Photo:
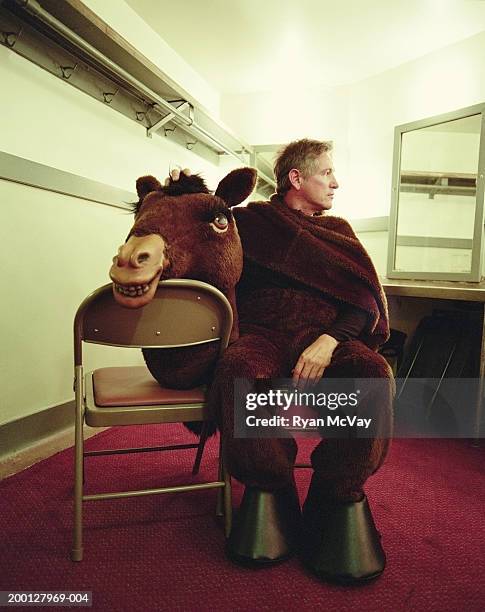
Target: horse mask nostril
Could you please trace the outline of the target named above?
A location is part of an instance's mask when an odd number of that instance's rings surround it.
[[[136,260],[138,264],[140,264],[144,263],[150,259],[150,254],[146,252],[144,252],[139,254],[138,253]]]

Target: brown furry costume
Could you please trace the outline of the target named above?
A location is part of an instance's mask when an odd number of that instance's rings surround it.
[[[297,448],[294,439],[238,439],[233,437],[234,417],[233,381],[235,377],[251,379],[289,376],[303,350],[329,329],[337,317],[341,306],[347,304],[363,309],[368,315],[367,324],[359,338],[338,344],[324,376],[352,378],[382,378],[389,382],[376,388],[359,406],[359,418],[378,405],[377,437],[370,439],[333,439],[321,441],[312,454],[314,493],[341,500],[356,501],[362,497],[362,487],[366,480],[382,463],[387,452],[392,426],[392,401],[394,385],[389,367],[376,350],[387,339],[389,331],[386,300],[371,260],[346,221],[332,216],[310,217],[287,207],[280,197],[274,195],[270,203],[255,203],[234,210],[244,254],[244,269],[238,292],[238,303],[241,337],[228,348],[217,368],[212,390],[212,399],[217,410],[219,423],[229,440],[226,451],[230,473],[245,484],[268,490],[282,488],[291,483]]]

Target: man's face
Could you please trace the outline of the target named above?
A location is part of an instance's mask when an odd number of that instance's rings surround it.
[[[333,202],[334,192],[339,186],[334,175],[334,170],[332,165],[332,161],[328,153],[322,153],[316,160],[316,172],[307,178],[301,177],[301,184],[299,194],[306,202],[308,210],[312,210],[318,212],[331,209]]]

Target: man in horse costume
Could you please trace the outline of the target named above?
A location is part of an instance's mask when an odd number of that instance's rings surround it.
[[[380,575],[385,567],[385,556],[363,487],[368,477],[383,464],[392,434],[392,403],[394,388],[390,367],[377,351],[389,335],[387,304],[373,264],[346,220],[328,215],[337,186],[328,143],[304,139],[289,144],[278,156],[275,166],[277,193],[267,202],[258,202],[232,209],[244,252],[243,274],[236,291],[240,331],[216,366],[210,393],[211,407],[226,438],[225,457],[230,473],[247,487],[227,545],[227,553],[234,562],[258,567],[281,562],[298,550],[305,565],[323,580],[348,584],[368,581]],[[234,379],[243,378],[252,381],[291,377],[296,388],[308,387],[322,378],[380,379],[356,407],[357,416],[373,415],[373,437],[361,438],[351,434],[319,441],[312,454],[313,477],[301,515],[293,472],[297,449],[294,438],[239,438],[234,435],[234,412],[246,408],[234,402]],[[217,189],[230,207],[242,201],[242,192],[248,193],[246,173],[246,187],[226,177]],[[148,357],[147,363],[158,382],[162,370]],[[173,176],[170,185],[182,184],[187,175]]]

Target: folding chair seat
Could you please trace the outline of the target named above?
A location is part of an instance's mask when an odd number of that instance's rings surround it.
[[[170,348],[191,346],[218,341],[220,354],[227,346],[232,326],[232,310],[225,296],[214,287],[202,282],[186,279],[175,279],[160,282],[153,300],[143,308],[133,310],[120,307],[113,298],[111,284],[101,287],[85,299],[77,311],[74,324],[75,390],[76,397],[74,526],[72,560],[81,561],[83,556],[82,529],[83,502],[155,494],[201,490],[218,488],[217,515],[224,515],[224,530],[227,538],[231,527],[231,483],[223,459],[223,440],[221,435],[219,451],[219,467],[217,479],[213,481],[175,486],[86,495],[84,491],[84,458],[88,456],[176,450],[198,448],[192,474],[197,474],[206,439],[209,420],[206,403],[206,391],[204,387],[182,390],[162,388],[153,378],[145,366],[117,367],[106,367],[84,374],[82,343],[89,343],[134,348]],[[199,444],[182,444],[84,452],[83,424],[96,427],[184,422],[202,421],[202,432]]]

